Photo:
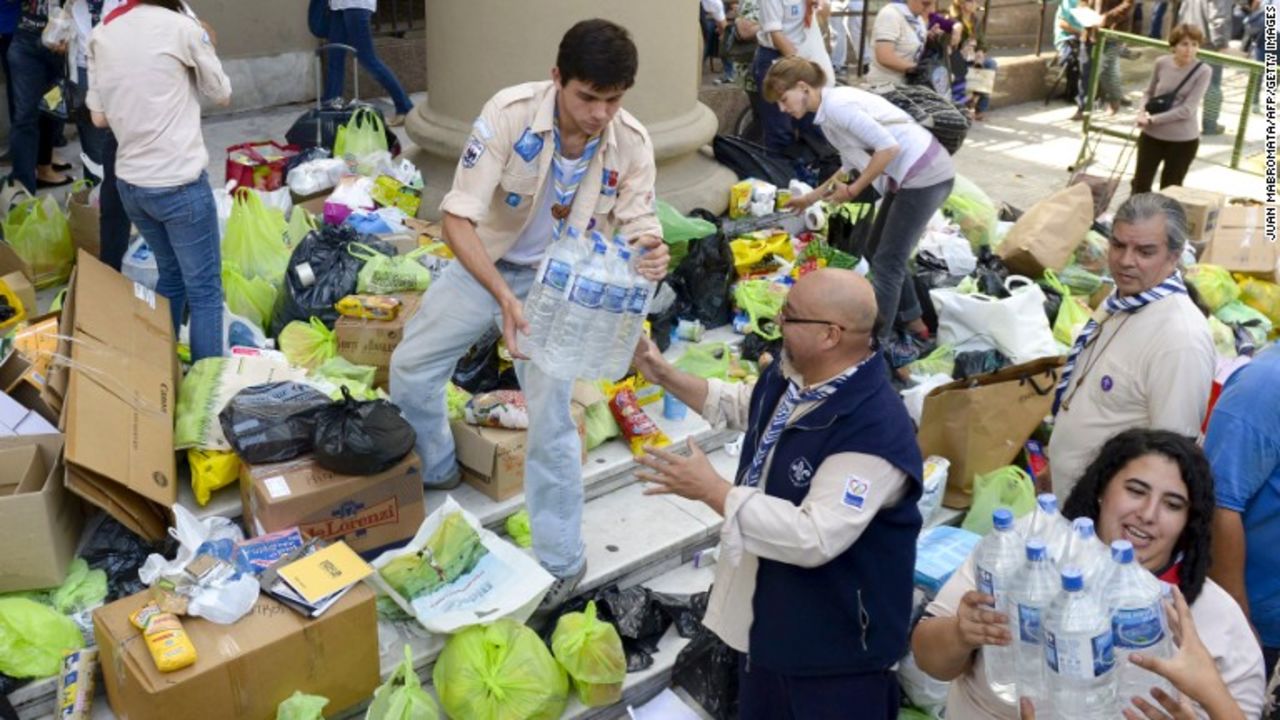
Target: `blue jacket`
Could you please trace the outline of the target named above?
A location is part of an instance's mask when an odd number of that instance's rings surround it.
[[[801,505],[809,487],[798,487],[788,478],[791,465],[803,461],[816,470],[827,456],[854,451],[882,458],[907,475],[908,493],[895,507],[882,507],[857,541],[841,555],[820,567],[806,568],[760,558],[753,604],[753,622],[749,636],[750,662],[778,673],[802,676],[848,674],[886,670],[907,653],[911,617],[916,541],[923,522],[917,506],[922,487],[923,464],[913,426],[901,400],[890,384],[882,355],[876,355],[832,396],[785,429],[775,446],[765,484],[765,494]],[[785,391],[787,382],[776,364],[763,374],[752,393],[749,420],[737,477],[740,484],[757,445]]]

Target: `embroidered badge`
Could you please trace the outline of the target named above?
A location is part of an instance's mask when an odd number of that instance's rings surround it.
[[[492,139],[494,132],[488,121],[483,116],[479,116],[472,125],[475,134],[485,141]]]
[[[474,167],[484,153],[486,149],[484,142],[479,137],[472,136],[468,141],[463,153],[461,160],[464,167],[469,169]]]
[[[543,147],[544,143],[543,139],[538,135],[534,134],[531,129],[526,127],[519,139],[514,143],[513,147],[517,154],[526,162],[530,162],[539,154]]]
[[[859,511],[864,510],[867,494],[870,487],[869,482],[851,474],[846,480],[845,488],[841,504]]]
[[[521,196],[519,194],[512,192],[507,195],[505,201],[510,207],[515,208],[519,206],[522,200]]]
[[[789,468],[789,475],[792,483],[797,487],[808,487],[814,470],[806,458],[799,458],[792,462]]]
[[[1104,392],[1110,392],[1114,386],[1114,382],[1111,376],[1105,374],[1101,379],[1100,383],[1101,387]]]

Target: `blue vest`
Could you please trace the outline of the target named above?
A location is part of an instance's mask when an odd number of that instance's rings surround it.
[[[753,604],[754,618],[749,637],[751,663],[781,674],[804,676],[848,674],[886,670],[906,654],[912,605],[916,541],[923,522],[917,506],[922,490],[923,463],[913,426],[901,399],[891,387],[882,355],[875,355],[833,395],[785,429],[775,446],[765,482],[765,494],[800,505],[808,493],[808,479],[827,456],[849,452],[878,456],[906,474],[909,491],[895,507],[882,507],[855,543],[841,555],[818,567],[806,568],[760,558]],[[752,393],[748,428],[736,478],[740,484],[762,433],[767,427],[788,384],[776,363],[763,374]]]

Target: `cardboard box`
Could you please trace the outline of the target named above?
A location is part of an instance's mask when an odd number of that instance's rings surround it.
[[[100,207],[89,204],[91,188],[82,188],[68,195],[67,206],[67,214],[72,240],[76,248],[84,250],[96,258],[100,256]]]
[[[1178,186],[1171,186],[1161,189],[1160,193],[1177,200],[1183,207],[1186,213],[1188,226],[1188,236],[1191,241],[1201,241],[1210,239],[1218,223],[1220,210],[1226,198],[1220,193]]]
[[[495,501],[501,501],[522,492],[527,448],[527,431],[471,426],[459,420],[451,424],[458,460],[462,468],[464,480]],[[582,449],[581,462],[585,463],[587,459],[585,415],[584,405],[574,401],[571,413],[576,424]]]
[[[176,502],[178,493],[173,440],[174,407],[178,377],[172,324],[167,299],[117,273],[81,250],[61,319],[60,334],[75,341],[59,340],[59,355],[72,357],[71,366],[51,372],[43,394],[51,408],[60,408],[62,429],[66,436],[67,488],[104,510],[140,536],[154,541],[165,537],[169,523],[168,508]]]
[[[319,618],[307,619],[263,594],[245,617],[231,625],[218,625],[200,618],[183,618],[182,623],[195,648],[198,661],[186,668],[168,673],[158,672],[139,630],[130,623],[128,615],[150,601],[148,593],[140,593],[94,610],[93,620],[108,701],[116,716],[133,720],[169,720],[187,717],[274,720],[277,706],[296,691],[328,697],[327,714],[336,714],[367,699],[380,682],[375,594],[365,585],[358,585]]]
[[[6,393],[0,392],[0,437],[11,437],[37,435],[57,434],[57,428],[36,411],[26,407]]]
[[[28,316],[32,317],[38,314],[38,303],[34,283],[34,277],[30,268],[6,242],[0,241],[0,279],[20,300]]]
[[[1201,259],[1204,263],[1220,265],[1231,271],[1249,275],[1273,282],[1280,278],[1280,255],[1276,243],[1266,237],[1267,213],[1271,214],[1274,228],[1277,211],[1277,205],[1263,206],[1229,206],[1221,209],[1218,218],[1218,225]]]
[[[402,544],[415,535],[425,517],[420,459],[414,451],[388,471],[368,476],[347,476],[319,468],[308,455],[291,462],[252,466],[242,463],[240,484],[246,529],[255,536],[296,526],[305,534],[330,540],[342,539],[356,551],[369,556]]]
[[[389,321],[370,320],[340,316],[335,325],[338,348],[338,354],[354,364],[376,367],[375,386],[388,389],[391,355],[402,339],[407,322],[418,309],[422,295],[418,293],[404,293],[394,295],[402,301],[402,306],[396,319]]]
[[[66,578],[67,569],[74,558],[83,523],[83,513],[79,500],[67,492],[63,484],[64,467],[62,461],[63,437],[58,434],[0,439],[0,547],[11,551],[0,553],[0,592],[42,589],[60,585]]]
[[[14,351],[0,361],[0,390],[26,408],[34,411],[50,423],[56,425],[59,421],[58,414],[45,402],[41,392],[45,382],[45,376],[39,373],[38,369],[25,359],[20,352]]]

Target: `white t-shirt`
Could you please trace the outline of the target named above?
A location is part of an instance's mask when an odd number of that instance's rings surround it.
[[[872,49],[882,42],[891,42],[894,54],[901,59],[914,61],[918,56],[925,39],[925,28],[923,22],[911,13],[907,6],[899,3],[892,3],[883,8],[877,13],[872,30]],[[901,84],[905,79],[905,74],[888,68],[878,63],[873,50],[871,54],[871,67],[864,80],[869,84]]]
[[[756,41],[762,46],[777,50],[769,33],[781,31],[793,45],[799,48],[804,44],[806,35],[805,16],[806,0],[760,0],[760,26]]]
[[[897,145],[900,149],[883,173],[905,188],[927,187],[952,178],[955,173],[951,157],[944,151],[936,152],[928,167],[921,168],[904,183],[908,173],[936,141],[931,134],[917,123],[906,113],[881,96],[854,87],[839,87],[825,90],[815,120],[829,142],[840,152],[843,170],[864,170],[872,153]]]
[[[533,201],[539,203],[530,216],[527,224],[514,244],[503,256],[502,260],[519,265],[538,265],[542,260],[547,248],[553,240],[554,220],[551,211],[554,201],[554,178],[557,171],[553,170],[547,177],[545,187],[541,190],[540,201],[536,195]],[[555,153],[553,160],[563,177],[570,177],[582,162],[582,158],[566,159]]]
[[[377,0],[329,0],[330,9],[335,11],[351,9],[356,9],[367,10],[371,12],[376,12],[377,6]]]
[[[713,19],[720,22],[725,21],[726,17],[723,0],[700,0],[701,8]]]

